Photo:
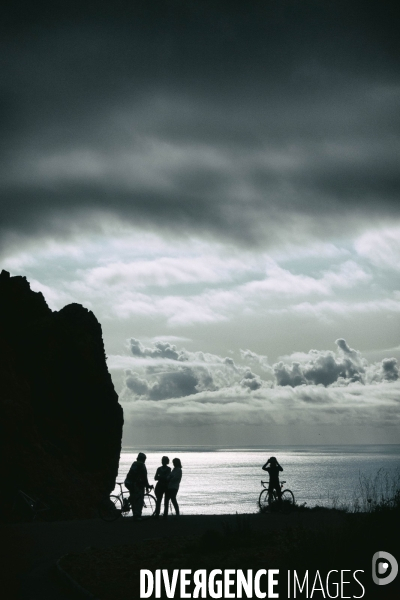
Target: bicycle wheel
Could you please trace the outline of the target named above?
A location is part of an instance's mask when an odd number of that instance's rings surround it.
[[[15,497],[11,510],[11,522],[29,522],[33,521],[34,517],[34,501],[20,490],[19,490]]]
[[[110,502],[106,502],[100,507],[99,514],[102,519],[109,522],[116,520],[117,518],[121,516],[121,501],[119,496],[111,495],[109,501]]]
[[[295,499],[293,494],[291,490],[287,489],[286,489],[282,491],[282,497],[281,495],[282,503],[282,511],[286,513],[291,512],[295,504]]]
[[[142,517],[143,519],[152,517],[154,514],[156,507],[156,500],[154,496],[150,494],[145,494],[144,497],[142,513]]]
[[[268,509],[270,502],[269,494],[267,489],[263,489],[260,494],[258,502],[259,507],[261,512],[265,512]]]

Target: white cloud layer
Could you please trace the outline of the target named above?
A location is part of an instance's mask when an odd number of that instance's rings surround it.
[[[365,233],[356,240],[355,245],[356,252],[362,257],[367,259],[373,264],[381,268],[397,271],[400,271],[400,227],[391,227],[385,229],[369,231]]]
[[[8,252],[3,265],[15,274],[24,274],[43,292],[52,308],[57,309],[66,303],[75,301],[93,309],[100,319],[126,320],[130,319],[163,320],[170,329],[233,321],[251,315],[292,315],[299,319],[305,315],[320,320],[347,317],[355,313],[382,315],[397,313],[400,309],[398,290],[394,277],[382,277],[380,265],[386,263],[385,272],[398,268],[396,229],[367,232],[352,245],[316,244],[310,242],[301,246],[286,245],[268,254],[261,249],[246,250],[237,246],[193,238],[187,239],[169,238],[153,233],[128,229],[119,235],[101,235],[83,239],[78,236],[75,242],[49,239],[41,244]]]
[[[400,400],[400,385],[397,380],[395,383],[361,385],[352,384],[345,387],[301,386],[295,388],[289,387],[262,388],[252,392],[244,393],[243,387],[239,385],[214,392],[201,392],[185,397],[161,400],[151,398],[123,404],[127,422],[136,425],[175,425],[205,426],[224,425],[255,425],[266,424],[302,426],[307,425],[343,425],[398,428],[400,424],[399,408]]]
[[[294,273],[281,267],[271,257],[261,256],[252,260],[205,255],[201,257],[175,257],[130,263],[111,263],[91,270],[78,272],[79,279],[70,284],[70,291],[103,301],[111,297],[114,303],[108,302],[108,311],[120,318],[125,319],[135,316],[154,317],[163,317],[170,326],[217,322],[228,320],[236,313],[257,313],[266,302],[272,311],[275,306],[302,297],[312,298],[333,297],[339,291],[365,286],[371,279],[371,275],[353,261],[349,260],[313,276]],[[166,288],[163,294],[153,290],[155,286]],[[177,292],[173,285],[186,285]],[[241,284],[240,279],[248,280]],[[292,311],[302,310],[296,307]],[[193,293],[195,289],[201,291]]]

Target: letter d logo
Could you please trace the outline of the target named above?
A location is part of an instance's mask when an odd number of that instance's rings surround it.
[[[386,585],[392,582],[396,577],[398,573],[398,564],[394,556],[387,552],[379,551],[374,554],[372,560],[372,578],[374,583],[378,585]]]

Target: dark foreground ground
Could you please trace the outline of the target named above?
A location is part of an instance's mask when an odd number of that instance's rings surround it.
[[[113,571],[113,560],[120,573],[135,567],[153,569],[160,568],[239,568],[243,569],[279,568],[286,573],[288,569],[309,569],[312,579],[316,569],[325,570],[363,569],[364,595],[360,586],[355,587],[354,596],[375,599],[400,598],[398,580],[387,586],[371,586],[371,563],[373,553],[382,550],[393,553],[399,560],[399,523],[396,515],[347,515],[335,511],[307,512],[243,515],[169,517],[167,521],[161,519],[136,522],[123,518],[111,523],[97,520],[31,523],[2,527],[3,573],[1,580],[2,597],[12,600],[72,600],[80,596],[58,577],[56,561],[67,554],[70,558],[61,563],[76,578],[81,568],[82,577],[80,583],[85,584],[95,582],[95,595],[104,590],[105,597],[114,597],[101,577],[106,578],[106,571]],[[137,583],[121,596],[128,599],[140,597]],[[279,589],[281,598],[289,597],[285,587]],[[324,598],[323,592],[315,591],[311,598]],[[349,586],[345,586],[349,597],[353,597]],[[298,593],[297,598],[307,597]]]

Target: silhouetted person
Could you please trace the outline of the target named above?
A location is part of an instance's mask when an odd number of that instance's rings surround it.
[[[159,515],[163,496],[166,494],[168,486],[168,479],[171,473],[171,469],[168,465],[169,459],[166,455],[161,458],[162,466],[157,469],[154,479],[158,482],[155,487],[156,503],[156,509],[154,515],[157,518]]]
[[[280,465],[275,457],[270,457],[267,461],[262,468],[265,471],[269,473],[269,481],[268,494],[272,494],[273,490],[275,490],[279,501],[281,501],[281,489],[279,479],[279,472],[283,471],[283,469]]]
[[[179,488],[180,482],[182,478],[182,467],[181,462],[179,458],[174,458],[172,462],[173,462],[174,467],[171,473],[168,478],[168,485],[167,490],[165,495],[164,512],[163,518],[167,518],[168,514],[169,504],[170,499],[175,509],[177,518],[179,515],[179,506],[177,502],[176,498]]]
[[[125,485],[130,492],[130,496],[129,499],[131,504],[134,520],[141,520],[141,516],[143,507],[145,488],[147,492],[153,487],[148,483],[147,470],[145,463],[147,457],[144,453],[140,452],[137,457],[136,461],[132,465],[125,480]]]

